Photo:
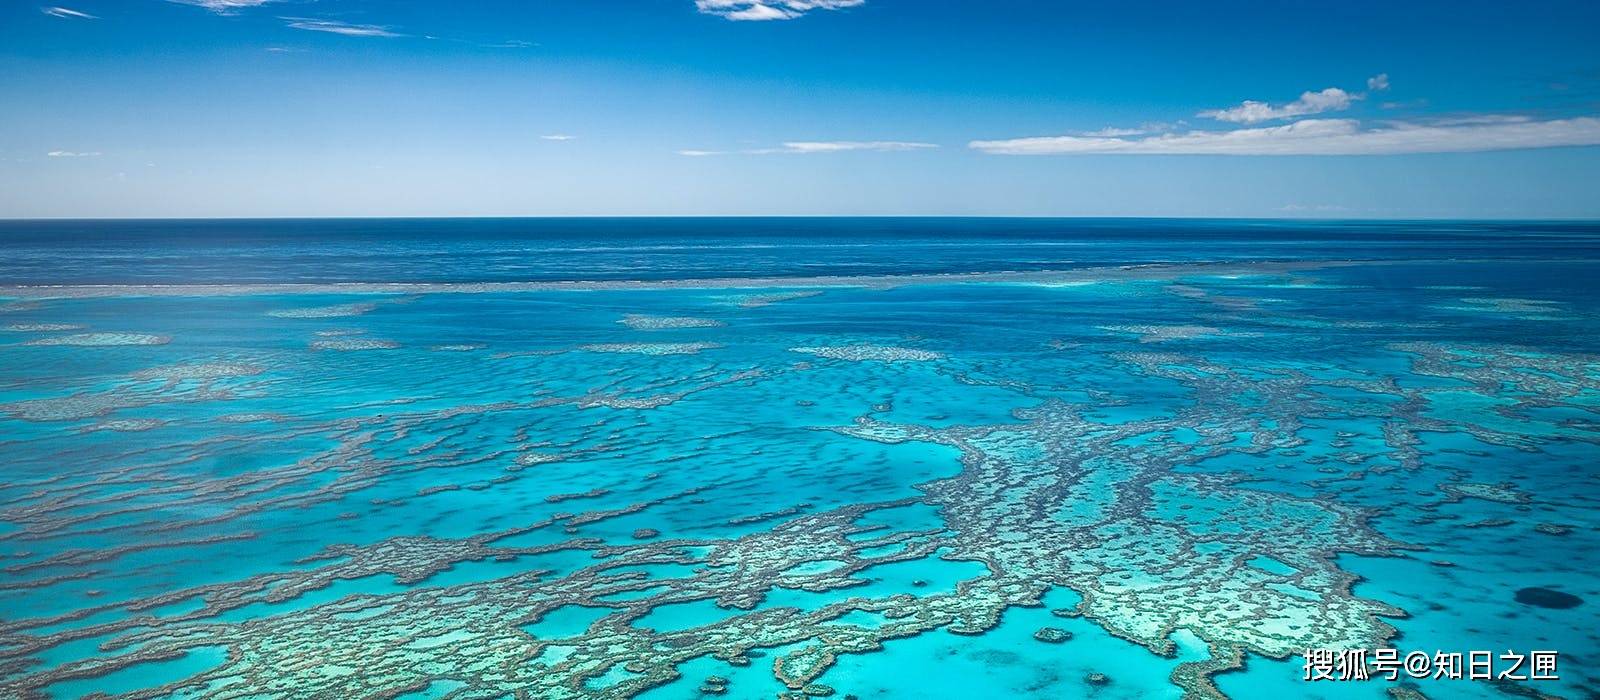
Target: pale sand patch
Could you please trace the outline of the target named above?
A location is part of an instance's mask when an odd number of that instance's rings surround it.
[[[681,316],[670,317],[633,314],[629,314],[617,322],[635,330],[658,330],[720,327],[727,325],[719,320],[705,318]]]
[[[62,336],[45,337],[31,341],[25,344],[36,346],[71,346],[94,347],[132,346],[144,346],[163,345],[171,342],[170,336],[134,333],[84,333]]]
[[[850,361],[915,362],[932,361],[946,357],[941,353],[920,349],[878,345],[851,345],[847,346],[790,347],[791,352],[815,355],[820,357]]]
[[[400,344],[394,341],[369,339],[333,339],[331,340],[319,340],[311,343],[311,349],[316,350],[349,351],[383,350],[400,348]]]
[[[581,346],[577,349],[587,352],[636,354],[649,355],[671,355],[694,354],[707,350],[722,347],[721,344],[698,342],[696,343],[633,343],[593,344]]]

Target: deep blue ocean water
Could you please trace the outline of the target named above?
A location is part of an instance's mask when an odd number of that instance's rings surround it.
[[[1072,219],[718,218],[620,219],[409,219],[109,221],[0,221],[6,264],[0,268],[0,284],[134,284],[408,282],[510,282],[556,280],[633,280],[1024,271],[1094,266],[1217,261],[1362,259],[1377,260],[1502,259],[1544,261],[1600,258],[1600,243],[1592,224],[1563,222],[1420,222]]]
[[[1439,697],[1590,696],[1600,689],[1600,515],[1600,224],[1564,222],[1344,222],[912,219],[523,220],[0,222],[0,697],[657,698],[846,696],[892,698],[1384,697],[1392,689]],[[1303,681],[1306,649],[1382,649],[1412,653],[1559,651],[1559,680]]]

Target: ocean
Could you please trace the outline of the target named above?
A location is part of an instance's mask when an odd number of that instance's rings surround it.
[[[24,698],[645,698],[1307,698],[1593,696],[1600,688],[1600,223],[1472,222],[802,218],[788,219],[0,221],[0,696]],[[1428,672],[1313,680],[1318,649],[1425,654]],[[1494,678],[1433,677],[1440,655],[1491,653]],[[1533,652],[1557,654],[1556,679],[1498,677]]]

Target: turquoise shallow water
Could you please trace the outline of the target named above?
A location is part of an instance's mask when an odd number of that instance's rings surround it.
[[[1320,250],[1264,262],[1193,242],[1170,264],[1133,268],[1039,264],[1033,274],[950,277],[819,276],[703,283],[681,270],[672,284],[508,288],[437,279],[413,289],[286,287],[212,275],[203,291],[129,286],[0,289],[0,696],[538,698],[770,698],[793,692],[871,698],[1383,697],[1390,689],[1452,699],[1529,691],[1579,698],[1598,690],[1600,435],[1600,313],[1589,236],[1563,229],[1576,248],[1497,259],[1445,259],[1405,245],[1355,261]],[[1303,682],[1303,650],[1383,647],[1412,651],[1559,650],[1560,681]],[[1516,600],[1529,587],[1575,595],[1576,607],[1541,607]]]

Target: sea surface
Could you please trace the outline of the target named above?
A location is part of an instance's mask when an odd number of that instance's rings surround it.
[[[1580,222],[1347,222],[988,219],[502,219],[485,220],[0,221],[0,698],[711,698],[1588,698],[1600,693],[1600,227]],[[1495,679],[1415,678],[1307,681],[1307,650],[1492,653]],[[1533,680],[1508,657],[1555,651],[1559,679]]]

